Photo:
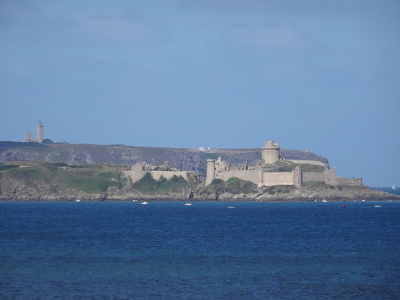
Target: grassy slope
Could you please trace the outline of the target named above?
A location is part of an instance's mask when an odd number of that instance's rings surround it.
[[[54,188],[62,186],[67,186],[86,193],[100,193],[106,191],[109,186],[123,187],[124,182],[121,175],[120,167],[105,165],[69,165],[64,163],[52,162],[14,162],[10,164],[1,166],[0,170],[1,178],[9,179],[37,190],[42,186],[46,185]]]

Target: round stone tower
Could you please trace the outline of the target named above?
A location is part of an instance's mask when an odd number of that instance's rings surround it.
[[[40,120],[39,119],[39,123],[36,126],[36,142],[42,143],[44,139],[44,134],[43,130],[44,126],[42,124]]]
[[[207,163],[206,180],[206,186],[210,184],[215,178],[215,160],[213,159],[207,159]]]
[[[301,188],[302,186],[303,179],[302,178],[302,172],[299,166],[296,166],[296,167],[293,172],[293,185],[297,188]]]
[[[262,152],[262,160],[264,163],[265,164],[272,164],[280,160],[280,148],[278,144],[271,140],[267,141],[269,142],[264,143],[266,144],[261,148]]]

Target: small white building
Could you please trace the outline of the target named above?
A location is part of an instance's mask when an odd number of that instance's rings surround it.
[[[216,149],[214,149],[210,147],[199,147],[199,151],[205,153],[216,153]]]

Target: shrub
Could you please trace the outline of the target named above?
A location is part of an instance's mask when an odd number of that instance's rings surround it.
[[[182,176],[178,176],[174,175],[169,181],[162,175],[158,181],[154,179],[148,171],[139,181],[135,182],[132,186],[133,188],[145,193],[156,194],[160,194],[170,192],[178,192],[183,190],[181,189],[185,189],[189,188],[189,184]]]
[[[221,184],[223,183],[223,180],[219,179],[215,179],[210,183],[214,185]]]
[[[20,166],[16,165],[0,165],[0,172],[5,172],[11,169],[17,168]]]
[[[211,197],[215,196],[216,200],[220,193],[227,192],[234,194],[247,193],[257,192],[257,185],[249,181],[237,178],[230,178],[225,182],[220,179],[214,179],[209,186],[202,187],[197,191],[201,195],[208,195]]]

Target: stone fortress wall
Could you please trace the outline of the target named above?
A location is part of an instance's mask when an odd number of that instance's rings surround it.
[[[191,179],[198,181],[198,176],[197,172],[191,171],[180,171],[174,168],[169,167],[168,163],[166,161],[163,166],[154,166],[149,164],[143,163],[137,163],[133,165],[130,171],[124,171],[125,176],[130,177],[133,183],[137,182],[144,177],[146,173],[150,173],[155,180],[159,180],[162,176],[167,179],[171,179],[174,176],[182,176],[185,180],[189,181]]]
[[[345,185],[358,186],[362,185],[362,179],[360,178],[342,178],[338,177],[337,180],[337,185]]]
[[[362,178],[342,178],[337,176],[336,172],[336,168],[330,169],[328,164],[323,162],[307,160],[296,160],[282,159],[280,155],[280,146],[273,141],[268,141],[261,149],[261,159],[257,166],[251,167],[247,164],[233,166],[219,157],[218,159],[207,159],[206,184],[207,186],[215,179],[219,179],[226,181],[234,177],[252,182],[260,186],[291,185],[300,188],[304,183],[313,182],[322,182],[328,185],[334,186],[341,185],[348,185],[357,186],[362,185]],[[124,172],[126,176],[131,178],[132,182],[136,182],[145,176],[146,173],[150,173],[155,180],[159,180],[162,176],[167,179],[171,179],[174,176],[181,176],[186,180],[193,179],[199,183],[199,177],[196,171],[181,171],[169,167],[167,162],[162,166],[155,166],[144,163],[138,163],[132,166],[131,170]],[[292,163],[297,165],[293,171],[289,172],[281,172],[276,170],[275,163],[280,161]],[[302,171],[300,167],[306,165],[319,166],[322,171]]]
[[[253,182],[259,186],[292,185],[299,188],[305,183],[310,182],[322,182],[328,185],[336,186],[339,185],[362,185],[362,178],[341,178],[336,175],[336,168],[330,171],[329,165],[318,161],[298,160],[289,160],[281,159],[279,145],[272,141],[268,141],[261,149],[261,159],[258,166],[254,167],[250,167],[246,164],[241,167],[231,166],[228,162],[222,161],[220,157],[216,160],[212,159],[207,159],[207,170],[206,185],[208,185],[215,179],[220,179],[225,181],[230,178],[235,177]],[[303,172],[298,165],[292,172],[278,172],[273,169],[273,164],[279,161],[284,161],[302,165],[312,165],[324,167],[324,170],[319,172]]]
[[[284,159],[283,161],[289,161],[296,164],[306,164],[320,166],[325,167],[329,166],[327,164],[319,161],[307,160],[296,160],[292,159],[288,160]]]

